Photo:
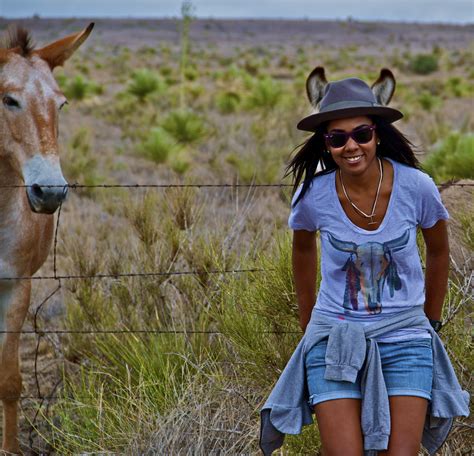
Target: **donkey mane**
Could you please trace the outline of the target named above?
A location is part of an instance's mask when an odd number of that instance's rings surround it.
[[[20,54],[24,57],[28,57],[34,49],[34,44],[30,32],[26,29],[20,26],[13,26],[8,29],[7,34],[3,41],[3,47],[7,49],[18,48],[20,49]]]

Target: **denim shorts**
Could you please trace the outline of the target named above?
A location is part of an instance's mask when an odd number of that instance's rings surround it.
[[[422,397],[431,400],[431,393],[433,369],[433,362],[431,342],[431,338],[417,338],[395,342],[378,342],[379,351],[381,359],[383,375],[389,396],[401,395]],[[362,368],[359,372],[355,383],[344,381],[324,380],[325,366],[325,356],[327,345],[327,338],[311,348],[305,359],[307,380],[310,398],[308,402],[311,407],[323,401],[342,398],[354,398],[361,399],[360,380]]]

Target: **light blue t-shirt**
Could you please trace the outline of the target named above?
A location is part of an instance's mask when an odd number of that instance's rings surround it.
[[[428,174],[387,157],[394,169],[394,180],[389,202],[383,221],[375,231],[369,231],[356,226],[346,215],[337,195],[334,171],[314,178],[304,196],[291,211],[287,225],[294,230],[320,231],[321,282],[313,312],[318,312],[339,322],[346,320],[369,324],[384,318],[384,316],[425,304],[425,281],[416,240],[417,227],[430,228],[440,219],[449,219],[449,214],[443,204],[438,190],[433,180]],[[376,340],[390,342],[417,337],[432,337],[425,329],[403,328],[385,334]],[[292,206],[301,191],[302,183],[293,197]]]

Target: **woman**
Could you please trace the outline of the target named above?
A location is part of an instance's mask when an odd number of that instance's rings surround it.
[[[305,334],[262,410],[261,448],[267,455],[282,444],[281,433],[298,433],[302,425],[309,422],[307,407],[316,414],[324,456],[373,454],[386,455],[417,455],[422,441],[429,451],[435,451],[446,438],[454,416],[468,414],[468,394],[461,389],[438,336],[443,303],[447,287],[449,251],[446,221],[449,217],[433,180],[421,170],[409,142],[391,123],[403,117],[400,111],[387,107],[395,87],[395,80],[390,70],[384,69],[371,89],[363,80],[353,78],[327,83],[322,67],[317,67],[307,79],[307,94],[314,108],[319,110],[298,123],[299,129],[315,132],[287,166],[296,180],[289,225],[293,231],[293,268],[301,327]],[[318,230],[321,238],[321,282],[315,304],[316,236]],[[416,242],[416,230],[420,225],[426,246],[426,272],[424,278]],[[454,391],[450,410],[439,398],[449,390]],[[436,431],[429,415],[447,418]],[[440,385],[438,370],[433,378],[433,366],[449,373]]]

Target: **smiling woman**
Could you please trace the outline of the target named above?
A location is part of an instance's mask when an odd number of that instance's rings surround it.
[[[17,407],[22,385],[19,362],[20,333],[30,304],[31,280],[10,280],[14,277],[31,277],[41,266],[47,258],[52,240],[54,223],[54,213],[67,196],[67,183],[62,174],[58,152],[58,111],[66,101],[52,74],[52,70],[65,62],[90,34],[94,24],[90,24],[84,31],[69,36],[40,49],[33,49],[28,33],[21,29],[13,31],[5,48],[0,48],[0,171],[0,241],[0,337],[0,365],[0,399],[3,404],[4,424],[2,450],[9,454],[19,452]]]
[[[410,143],[391,123],[403,117],[400,111],[387,107],[395,88],[395,78],[390,70],[384,68],[372,88],[356,77],[328,83],[322,67],[316,67],[307,79],[307,93],[314,112],[300,121],[297,128],[314,132],[288,165],[287,174],[293,172],[295,189],[288,225],[294,231],[292,260],[300,323],[304,335],[261,411],[262,420],[261,447],[266,455],[283,444],[283,433],[295,434],[316,415],[324,454],[360,455],[365,451],[387,454],[418,454],[421,442],[432,455],[447,438],[454,416],[469,415],[469,394],[461,388],[437,331],[447,285],[449,252],[446,222],[449,216],[432,179],[421,170]],[[423,275],[416,239],[418,226],[423,230],[427,251],[426,281]],[[316,231],[321,237],[321,282],[317,297],[315,288],[316,274]],[[431,415],[436,416],[438,426],[433,426]]]

